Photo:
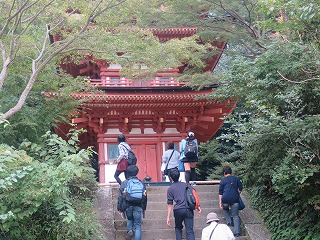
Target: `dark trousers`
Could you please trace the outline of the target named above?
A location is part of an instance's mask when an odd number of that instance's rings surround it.
[[[191,175],[190,173],[191,177],[191,181],[196,181],[196,173],[195,168],[191,168],[190,171],[191,169]]]
[[[185,171],[185,179],[186,183],[189,183],[191,179],[191,171]]]
[[[174,210],[175,226],[175,228],[176,240],[181,240],[182,238],[182,231],[183,227],[182,223],[184,222],[185,227],[186,231],[186,239],[189,240],[195,240],[194,229],[193,231],[194,219],[194,214],[193,210],[189,209],[176,209],[178,210]]]
[[[121,185],[122,182],[120,178],[119,179],[119,175],[123,172],[125,176],[126,180],[127,178],[127,172],[125,171],[120,170],[116,170],[114,176],[114,177],[119,184]]]
[[[167,177],[168,176],[170,183],[172,183],[171,174],[170,176],[170,171],[173,169],[179,169],[177,167],[169,169],[168,173]]]
[[[185,171],[185,179],[188,184],[190,181],[196,181],[196,173],[195,168],[191,168],[190,171]]]

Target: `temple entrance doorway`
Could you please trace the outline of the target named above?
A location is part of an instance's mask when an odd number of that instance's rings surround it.
[[[139,169],[138,178],[143,180],[147,177],[151,177],[152,182],[153,181],[161,181],[160,170],[161,163],[157,161],[157,144],[141,144],[137,145],[131,145],[132,151],[135,153],[138,160],[137,165]]]

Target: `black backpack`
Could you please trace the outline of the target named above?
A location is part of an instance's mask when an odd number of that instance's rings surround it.
[[[127,158],[128,165],[136,165],[137,163],[137,159],[134,153],[130,150],[124,145],[123,146],[127,149],[128,153],[128,160]]]
[[[198,209],[200,205],[199,204],[199,197],[196,191],[190,184],[186,184],[185,196],[186,206],[188,209],[192,209],[193,210]]]
[[[192,140],[186,140],[186,144],[184,150],[184,154],[187,159],[192,159],[197,158],[198,147],[196,141]]]

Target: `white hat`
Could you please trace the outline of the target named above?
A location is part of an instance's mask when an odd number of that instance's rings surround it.
[[[207,222],[205,223],[209,223],[213,221],[219,221],[219,219],[216,213],[212,212],[210,212],[207,216]]]

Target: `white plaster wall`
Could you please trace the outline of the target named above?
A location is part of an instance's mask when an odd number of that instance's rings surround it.
[[[179,133],[176,128],[166,128],[164,132],[162,133],[166,134]]]
[[[105,179],[106,183],[115,182],[116,184],[116,181],[114,177],[114,174],[116,170],[117,164],[113,164],[114,163],[110,164],[105,164]],[[124,181],[125,180],[124,173],[121,173],[119,177],[120,177],[121,181]]]
[[[118,165],[111,163],[113,164],[106,164],[105,167],[105,179],[106,183],[116,183],[116,181],[114,177],[113,177],[116,170],[116,166]],[[185,173],[181,171],[179,180],[183,182],[185,182]],[[126,180],[123,173],[119,176],[122,181]],[[166,175],[166,182],[169,182],[169,179]]]
[[[141,134],[141,129],[139,128],[132,128],[130,134]]]
[[[179,181],[184,182],[185,182],[185,173],[184,172],[180,172],[180,176]],[[166,182],[169,182],[169,179],[167,175],[166,178]]]

